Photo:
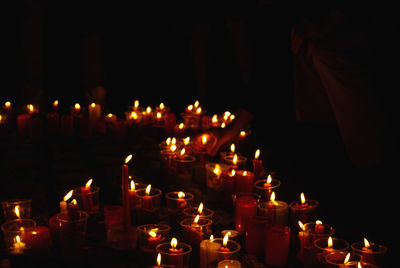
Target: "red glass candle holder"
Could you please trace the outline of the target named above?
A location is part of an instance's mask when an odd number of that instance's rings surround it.
[[[208,163],[205,165],[206,171],[206,181],[207,189],[213,191],[219,192],[222,191],[223,187],[223,182],[221,177],[222,173],[228,170],[229,166],[225,164],[211,162],[213,163]]]
[[[12,247],[15,241],[16,236],[19,236],[21,241],[25,243],[26,243],[24,239],[24,235],[26,231],[36,227],[36,223],[34,220],[30,219],[15,219],[13,220],[9,220],[2,224],[1,229],[2,229],[5,246],[7,249]]]
[[[188,244],[182,242],[178,242],[176,246],[177,251],[171,251],[171,245],[168,241],[168,243],[164,243],[160,244],[156,247],[156,252],[161,254],[162,262],[165,264],[169,265],[173,265],[179,268],[185,268],[189,267],[190,259],[190,255],[192,251],[192,247]]]
[[[213,222],[211,219],[205,218],[199,218],[198,222],[196,223],[194,222],[194,218],[185,218],[187,219],[183,219],[180,223],[182,233],[184,241],[186,241],[192,246],[199,246],[202,240],[203,240],[210,237],[211,233],[211,227]]]
[[[137,227],[138,231],[138,240],[140,249],[142,252],[151,253],[155,253],[156,251],[155,249],[158,244],[166,242],[169,238],[169,232],[172,228],[168,225],[164,224],[146,224]]]
[[[216,238],[211,241],[211,246],[209,242],[209,244],[206,253],[206,267],[217,267],[218,263],[224,260],[230,259],[231,260],[237,260],[239,256],[239,253],[241,248],[240,244],[232,240],[228,240],[225,246],[223,243],[223,238]]]
[[[91,186],[88,190],[84,189],[84,187],[74,189],[73,196],[73,198],[77,200],[79,207],[79,209],[86,212],[90,214],[98,214],[100,210],[100,206],[99,197],[100,187],[96,186]]]
[[[177,185],[180,185],[185,188],[189,187],[190,184],[194,176],[194,170],[196,161],[196,157],[192,155],[188,154],[183,155],[176,154],[173,159],[173,163],[175,176]]]
[[[353,252],[347,251],[336,251],[334,252],[328,253],[325,258],[326,262],[326,267],[329,268],[344,268],[352,265],[361,261],[361,257],[360,255]],[[349,253],[349,259],[345,262],[346,258]]]
[[[267,226],[269,222],[268,218],[264,216],[255,216],[249,220],[248,227],[246,234],[245,247],[247,253],[255,256],[262,257],[265,253],[265,239]]]
[[[305,222],[311,222],[316,220],[316,214],[319,203],[318,201],[314,200],[307,200],[305,204],[301,204],[301,203],[300,199],[299,201],[295,201],[289,204],[289,206],[291,214],[291,218],[295,227],[298,223],[298,221]]]
[[[235,229],[240,232],[243,233],[246,231],[248,219],[249,220],[257,215],[257,208],[260,197],[256,193],[243,192],[241,193],[237,193],[233,195]]]
[[[247,161],[247,159],[246,157],[239,154],[235,154],[237,155],[237,161],[235,165],[234,160],[234,154],[228,154],[224,157],[224,161],[223,162],[229,166],[234,169],[245,169]]]
[[[185,208],[191,208],[193,204],[194,196],[193,194],[186,192],[182,192],[184,193],[184,197],[179,197],[180,192],[176,191],[172,192],[170,192],[165,194],[166,200],[166,204],[168,212],[169,213],[176,216],[182,216]]]
[[[104,205],[104,210],[105,224],[106,228],[108,228],[112,226],[118,226],[122,225],[122,217],[123,209],[121,205]]]
[[[388,250],[386,246],[375,243],[370,243],[370,247],[369,248],[365,248],[363,240],[352,244],[351,245],[351,250],[355,252],[356,253],[361,255],[361,261],[364,262],[370,263],[378,266],[379,267],[384,267],[385,263],[385,256]]]
[[[199,207],[197,206],[195,207],[188,207],[183,210],[183,213],[184,217],[188,218],[193,217],[194,219],[198,214],[200,218],[206,218],[213,219],[214,213],[214,211],[208,208],[203,207],[202,211],[203,212],[199,213]]]
[[[58,228],[57,233],[58,237],[58,241],[63,254],[69,256],[78,256],[82,254],[82,251],[86,242],[85,239],[87,226],[87,222],[89,215],[87,212],[78,210],[80,211],[76,211],[74,219],[69,218],[69,213],[60,213],[56,216],[58,224]]]
[[[273,225],[266,228],[265,245],[265,261],[267,265],[276,266],[282,267],[286,265],[288,260],[289,247],[290,241],[290,228],[287,226],[277,225]]]
[[[328,245],[329,238],[323,237],[324,238],[319,238],[314,241],[313,244],[313,254],[306,264],[310,264],[316,266],[321,266],[326,265],[326,261],[325,259],[328,254],[334,252],[347,251],[349,248],[349,243],[345,240],[340,238],[332,237],[332,246]]]
[[[141,189],[136,191],[138,199],[138,204],[137,208],[138,220],[139,224],[146,224],[151,223],[158,222],[158,214],[161,202],[161,196],[162,192],[160,189],[152,187],[149,194],[146,193],[146,189]]]
[[[260,195],[262,201],[263,200],[270,200],[271,195],[274,190],[276,193],[277,188],[281,185],[281,181],[277,179],[273,178],[272,179],[268,184],[267,179],[265,179],[257,180],[254,184],[254,192]]]

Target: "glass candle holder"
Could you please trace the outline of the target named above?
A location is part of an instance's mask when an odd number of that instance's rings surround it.
[[[236,169],[245,169],[247,161],[247,159],[246,157],[239,154],[235,154],[237,155],[237,161],[235,165],[234,158],[235,158],[234,155],[230,154],[227,154],[224,158],[224,163],[231,167],[231,168]]]
[[[288,216],[289,212],[288,205],[286,202],[282,201],[267,201],[259,203],[258,208],[259,214],[264,216],[268,219],[271,224],[274,224],[287,225],[288,221]]]
[[[315,200],[307,200],[303,205],[300,200],[290,203],[289,206],[292,220],[294,225],[298,225],[298,221],[305,222],[311,222],[315,220],[317,208],[318,208],[319,202]]]
[[[162,192],[160,189],[152,187],[149,194],[146,193],[146,189],[141,189],[136,191],[138,202],[137,211],[139,224],[146,224],[151,223],[158,222],[158,212],[160,207],[161,201],[161,196]]]
[[[221,232],[221,236],[224,237],[225,237],[226,234],[229,233],[229,239],[234,241],[242,245],[244,240],[244,234],[241,233],[235,230],[222,230]]]
[[[174,162],[173,160],[176,155],[177,151],[177,149],[174,151],[172,151],[168,148],[160,151],[160,155],[161,167],[164,171],[171,172],[174,170]]]
[[[386,246],[375,243],[370,243],[370,247],[366,248],[363,241],[359,241],[352,244],[351,245],[351,249],[356,253],[361,255],[361,261],[364,262],[370,263],[378,266],[379,267],[384,267],[385,261],[385,256],[388,250]]]
[[[178,242],[175,248],[177,250],[171,250],[172,248],[170,243],[163,243],[159,244],[156,248],[156,252],[161,254],[162,262],[165,264],[169,265],[173,265],[179,268],[185,268],[189,267],[190,259],[190,255],[192,251],[192,247],[188,244],[180,242]]]
[[[5,221],[9,221],[15,219],[24,218],[29,219],[31,216],[31,199],[20,199],[22,200],[14,199],[16,200],[12,200],[2,201],[1,203],[4,215],[4,217]]]
[[[240,244],[232,240],[228,240],[226,244],[227,245],[224,245],[223,240],[223,238],[216,238],[209,242],[206,249],[206,267],[217,267],[218,263],[224,260],[236,260],[238,259],[240,248],[241,250]]]
[[[235,192],[253,192],[254,178],[254,173],[250,171],[246,170],[236,170],[235,177]]]
[[[234,215],[235,229],[243,234],[246,230],[247,221],[257,215],[257,208],[260,196],[258,194],[246,192],[238,193],[233,195],[234,211]]]
[[[206,239],[204,238],[209,238],[211,234],[211,226],[213,222],[211,219],[205,218],[198,218],[200,219],[196,223],[193,218],[186,218],[181,221],[180,224],[183,237],[183,239],[193,246],[199,246],[202,240]]]
[[[249,220],[248,229],[246,233],[245,248],[247,253],[253,255],[260,257],[265,254],[265,241],[266,229],[269,222],[268,218],[263,216],[256,216]]]
[[[287,226],[277,225],[273,225],[266,228],[265,243],[265,261],[267,265],[276,266],[282,267],[286,265],[288,259],[290,239],[290,228]]]
[[[201,116],[197,114],[193,113],[181,113],[181,114],[183,121],[184,125],[188,128],[190,128],[196,131],[197,130],[199,129],[200,125],[200,120]]]
[[[171,228],[169,225],[163,224],[146,224],[137,227],[138,231],[139,245],[141,251],[144,252],[148,253],[152,253],[156,252],[155,247],[159,244],[164,242],[169,239],[169,232]]]
[[[219,262],[218,263],[217,268],[240,268],[242,267],[240,262],[237,260],[223,260]]]
[[[186,208],[191,208],[193,203],[194,195],[190,193],[186,192],[182,192],[174,191],[175,192],[170,192],[165,194],[166,200],[166,204],[168,212],[174,215],[177,215],[182,216],[183,214],[183,210]],[[184,195],[183,197],[179,197],[179,193],[183,193]]]
[[[76,211],[75,219],[70,219],[69,214],[64,212],[57,214],[58,228],[57,232],[59,240],[60,247],[64,255],[71,255],[73,256],[82,254],[81,250],[83,249],[85,243],[85,239],[87,226],[87,222],[89,214],[86,211]]]
[[[346,251],[347,251],[349,247],[349,243],[345,240],[340,238],[331,237],[332,239],[332,244],[330,247],[328,244],[329,238],[323,237],[324,238],[319,238],[314,241],[313,243],[314,255],[312,256],[311,263],[315,265],[325,265],[326,263],[325,259],[328,254],[333,252]]]
[[[36,223],[34,220],[30,219],[13,219],[15,220],[6,221],[6,222],[2,224],[1,228],[3,232],[5,247],[8,249],[13,247],[16,237],[19,236],[21,241],[22,242],[26,243],[25,239],[24,241],[24,236],[26,232],[35,227],[36,227]]]
[[[200,217],[201,218],[207,218],[212,219],[214,215],[214,211],[208,208],[203,207],[200,214],[199,207],[197,206],[195,207],[188,207],[183,210],[183,213],[184,217],[188,218],[193,217],[193,218],[197,216],[198,214]]]
[[[73,196],[74,199],[76,199],[80,210],[84,211],[90,214],[98,214],[100,210],[100,206],[99,197],[100,187],[96,186],[91,186],[90,188],[82,187],[74,189]]]
[[[341,268],[348,267],[348,265],[352,266],[352,263],[357,263],[361,261],[361,256],[358,254],[348,251],[337,251],[329,253],[328,253],[325,258],[327,268]],[[345,263],[346,256],[350,253],[349,258]]]
[[[129,189],[128,193],[129,195],[130,205],[130,209],[133,210],[137,210],[139,206],[140,205],[139,200],[137,193],[137,192],[141,190],[145,190],[148,185],[140,182],[134,182],[135,186],[134,190]],[[131,179],[131,175],[130,178],[128,179]]]
[[[221,178],[221,174],[229,169],[229,166],[225,164],[211,162],[213,163],[208,163],[205,165],[206,171],[206,181],[207,189],[215,192],[219,192],[222,191],[223,187],[223,183]]]
[[[105,224],[106,228],[108,228],[112,226],[117,226],[122,225],[122,217],[123,209],[121,205],[104,205],[104,210]]]
[[[377,266],[376,265],[364,262],[353,262],[355,261],[347,263],[343,266],[340,267],[349,268],[381,268]]]
[[[257,180],[254,184],[254,192],[260,195],[262,201],[263,200],[270,200],[271,195],[274,190],[275,192],[280,185],[281,185],[281,181],[277,179],[273,178],[272,178],[270,183],[267,179],[265,179]]]
[[[190,184],[193,178],[194,174],[194,169],[196,160],[195,156],[188,154],[184,154],[186,155],[176,155],[173,159],[174,170],[176,179],[176,184],[184,187],[188,187]]]

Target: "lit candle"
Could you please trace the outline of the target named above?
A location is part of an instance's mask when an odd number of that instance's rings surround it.
[[[237,170],[235,176],[235,192],[253,192],[254,177],[254,173],[250,171],[244,170]]]
[[[291,210],[293,218],[293,219],[296,223],[299,220],[303,222],[312,222],[315,215],[315,212],[318,206],[319,202],[314,200],[306,200],[304,193],[301,193],[300,198],[300,202],[298,201],[292,202],[289,206]]]
[[[87,212],[91,212],[92,211],[93,203],[91,191],[91,185],[93,181],[93,179],[89,179],[85,185],[80,188],[82,199],[83,210]]]
[[[130,205],[129,190],[129,169],[128,164],[131,160],[132,159],[132,155],[128,155],[125,159],[125,161],[123,165],[122,166],[122,192],[123,212],[123,219],[124,227],[126,230],[130,229],[131,223]]]
[[[79,103],[74,103],[76,104],[72,107],[71,112],[71,114],[74,116],[80,116],[81,114],[81,107]]]
[[[178,242],[176,238],[172,238],[170,243],[171,247],[169,248],[169,252],[170,254],[168,255],[169,259],[169,263],[174,265],[178,267],[183,267],[183,255],[181,255],[183,248],[178,248]]]
[[[253,164],[253,171],[255,175],[255,178],[258,179],[263,177],[265,173],[264,166],[263,168],[263,163],[261,159],[259,159],[260,154],[260,150],[258,148],[255,153],[255,156],[252,162]]]
[[[152,197],[150,196],[151,190],[151,184],[150,184],[146,187],[145,194],[142,199],[142,209],[147,211],[151,211],[153,208]]]
[[[134,180],[131,180],[130,183],[129,195],[130,199],[130,210],[131,210],[135,209],[137,205],[137,201],[136,188]]]
[[[70,220],[74,220],[78,219],[78,208],[79,210],[78,204],[75,198],[71,202],[67,203],[68,218],[69,216]]]
[[[149,237],[147,238],[148,244],[149,247],[153,249],[160,243],[162,239],[162,235],[161,234],[157,234],[157,229],[154,229],[148,232]]]
[[[275,201],[276,195],[273,191],[270,197],[270,200],[265,203],[260,204],[260,208],[263,214],[264,215],[269,219],[271,224],[276,224],[285,225],[287,224],[288,214],[288,205],[286,202],[282,201]]]
[[[309,244],[310,244],[308,240],[309,235],[308,234],[306,231],[304,224],[300,221],[298,221],[298,225],[300,229],[299,233],[298,231],[299,247],[299,251],[297,255],[298,260],[303,263],[304,261],[304,257],[305,251],[308,247],[309,249]]]
[[[134,103],[134,111],[137,111],[139,108],[139,104],[140,104],[139,100],[135,100]]]
[[[58,108],[59,104],[58,100],[55,100],[52,104],[53,111],[48,113],[47,116],[47,128],[49,132],[53,134],[58,132],[59,128],[59,117]]]
[[[73,190],[71,190],[64,196],[62,201],[60,201],[60,212],[62,213],[66,213],[67,211],[67,201],[71,198],[73,194]]]
[[[58,111],[59,103],[59,102],[60,101],[56,100],[52,103],[52,107],[54,111]]]
[[[224,200],[225,204],[232,204],[232,194],[234,193],[235,189],[235,180],[236,170],[234,169],[230,169],[232,170],[227,170],[223,171],[221,175],[223,191],[224,195]]]
[[[12,105],[10,101],[6,101],[8,102],[5,102],[4,106],[8,114],[11,110],[12,106]]]
[[[50,245],[51,245],[50,230],[47,226],[36,226],[34,227],[28,229],[30,230],[25,230],[23,237],[24,242],[32,249],[36,251],[49,249]]]
[[[18,255],[23,254],[26,249],[27,248],[25,243],[21,241],[21,239],[19,235],[18,235],[14,238],[14,242],[13,245],[10,250],[10,253],[14,255]]]
[[[370,243],[369,242],[365,237],[364,240],[364,247],[362,249],[362,261],[373,264],[376,264],[374,257],[373,250]]]
[[[117,118],[114,114],[110,113],[106,115],[105,118],[105,122],[111,123],[115,123],[117,120]]]
[[[218,254],[216,254],[217,250],[220,248],[220,244],[215,242],[213,242],[214,238],[211,234],[209,240],[205,240],[201,241],[200,246],[200,268],[206,268],[208,267],[208,263],[215,261],[218,259]]]
[[[88,108],[89,114],[89,118],[91,121],[95,121],[101,118],[101,105],[93,102],[93,103],[90,104]]]

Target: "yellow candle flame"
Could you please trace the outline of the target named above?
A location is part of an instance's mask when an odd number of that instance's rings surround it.
[[[162,118],[162,114],[159,112],[158,111],[156,115],[157,119],[161,119]]]
[[[151,230],[148,234],[152,237],[155,238],[157,236],[156,232],[152,231]]]
[[[260,151],[258,148],[255,153],[255,159],[258,159],[260,155]]]
[[[96,106],[96,105],[93,101],[93,104],[92,102],[90,106],[93,108],[97,107]]]
[[[243,176],[247,176],[247,171],[243,171]]]
[[[80,110],[80,108],[81,108],[79,103],[76,103],[74,106],[75,110]]]
[[[149,114],[151,113],[152,109],[149,105],[146,109],[146,113]]]
[[[178,244],[178,242],[176,238],[172,238],[171,241],[171,246],[172,248],[176,248],[177,244]]]
[[[267,182],[269,185],[272,181],[272,178],[270,174],[269,174],[267,178]]]
[[[135,184],[134,180],[131,180],[130,183],[130,190],[133,191],[135,190]]]
[[[303,232],[304,230],[305,232],[305,227],[303,223],[300,221],[298,221],[299,226]]]
[[[174,136],[171,141],[171,144],[176,144],[176,138]]]
[[[230,149],[233,154],[235,151],[235,144],[231,144]]]
[[[138,116],[136,112],[131,112],[130,117],[130,118],[135,120],[138,119]]]
[[[202,138],[202,144],[205,145],[206,144],[208,139],[207,135],[203,135]]]
[[[134,103],[134,107],[135,109],[139,107],[139,100],[135,100]]]
[[[227,244],[229,237],[229,233],[226,233],[223,239],[223,246],[226,247],[227,245]]]
[[[318,220],[316,220],[315,224],[320,225],[324,224],[321,222],[323,221]]]
[[[222,122],[220,127],[223,128],[225,128],[226,125],[225,122]]]
[[[197,108],[196,112],[197,114],[201,114],[202,110],[202,108],[200,107],[198,108]]]
[[[229,118],[231,122],[232,121],[235,119],[235,115],[232,114]]]
[[[178,126],[178,128],[182,130],[184,127],[184,123],[180,123]]]
[[[361,263],[362,262],[358,262],[357,266],[358,268],[362,268]]]
[[[234,154],[233,159],[234,160],[232,160],[234,165],[236,165],[238,160],[238,155],[236,154]]]
[[[72,204],[76,205],[77,203],[76,199],[74,199],[71,201],[71,205]]]
[[[305,204],[306,202],[305,196],[304,193],[301,193],[300,197],[301,201],[301,204]]]
[[[16,235],[15,239],[16,243],[20,244],[21,242],[20,236],[18,235]]]
[[[110,112],[107,116],[107,117],[112,118],[114,115],[111,113]]]
[[[203,203],[200,203],[198,207],[198,210],[199,214],[202,214],[203,208]]]
[[[195,109],[196,108],[199,107],[199,102],[197,99],[194,104]]]
[[[351,256],[350,251],[346,256],[344,262],[344,264],[348,263],[348,262],[350,258],[350,254]]]
[[[175,151],[177,148],[178,147],[174,144],[170,146],[170,148],[171,152],[175,152]]]
[[[220,176],[221,172],[222,172],[220,166],[217,164],[216,164],[214,169],[213,172],[215,175]]]
[[[27,108],[29,112],[33,112],[34,110],[34,106],[32,104],[28,104],[27,107]]]
[[[165,106],[163,102],[162,101],[159,105],[159,107],[162,111],[165,107]]]
[[[271,200],[274,204],[275,202],[275,192],[273,191],[270,196],[270,202]]]
[[[212,123],[217,123],[218,121],[218,117],[216,113],[215,115],[213,115],[212,119]]]
[[[20,217],[19,205],[16,205],[14,210],[15,214],[17,217],[17,218],[21,218]]]
[[[6,103],[5,101],[5,106],[7,109],[11,108],[11,103],[12,102],[8,101]]]
[[[170,145],[171,141],[171,137],[168,137],[165,142],[167,144],[165,145]]]
[[[181,157],[182,156],[184,155],[186,150],[184,149],[186,148],[183,148],[180,153]]]
[[[63,200],[66,201],[70,199],[71,198],[73,194],[73,190],[71,190],[64,196]]]
[[[333,240],[331,236],[329,236],[328,241],[328,247],[331,248],[333,247]]]
[[[214,237],[211,233],[209,240],[212,241],[214,240]]]
[[[242,138],[246,136],[246,132],[245,131],[241,131],[240,133],[240,137],[242,137]]]
[[[190,141],[190,137],[189,136],[185,138],[184,141],[184,145],[188,145]]]
[[[366,248],[370,248],[370,244],[368,240],[365,238],[364,239],[364,245]]]
[[[193,222],[197,224],[200,218],[200,215],[197,215],[194,220],[195,221]]]
[[[231,177],[235,176],[236,172],[234,169],[231,171]]]
[[[161,255],[162,254],[158,253],[157,258],[157,265],[160,266],[161,264]]]
[[[56,107],[54,108],[58,107],[59,101],[57,100],[55,100],[52,105],[54,106],[52,107]]]
[[[125,164],[128,164],[132,158],[132,154],[128,155],[125,159]]]
[[[93,179],[89,179],[86,184],[85,186],[88,187],[90,187],[93,181]]]
[[[151,191],[151,184],[149,184],[146,188],[145,192],[147,196],[148,195],[149,195]]]
[[[185,197],[185,193],[181,191],[179,192],[178,192],[177,196],[178,194],[178,198],[184,198]]]
[[[187,109],[188,111],[192,111],[193,109],[193,105],[188,105]]]

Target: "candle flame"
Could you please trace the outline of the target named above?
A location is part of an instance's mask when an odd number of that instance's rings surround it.
[[[214,237],[211,233],[210,238],[209,240],[212,241],[214,240]]]
[[[216,164],[214,169],[213,172],[215,175],[220,176],[221,172],[222,172],[220,166],[217,164]]]
[[[159,105],[159,107],[162,111],[165,107],[165,106],[163,102],[162,101]]]
[[[28,112],[33,112],[34,110],[34,106],[32,104],[28,104],[27,107],[27,109],[30,111]]]
[[[331,248],[333,247],[333,240],[331,236],[329,236],[328,241],[328,247]]]
[[[361,263],[362,262],[358,262],[358,263],[357,267],[360,268],[362,268]]]
[[[132,119],[136,119],[134,120],[138,119],[138,117],[137,113],[133,111],[132,113],[131,111],[130,118]]]
[[[186,148],[183,148],[180,153],[181,157],[182,156],[184,155],[186,150],[184,149]]]
[[[223,128],[225,128],[226,125],[225,122],[222,122],[220,127]]]
[[[149,195],[151,191],[151,184],[149,184],[146,188],[145,192],[147,196],[148,195]]]
[[[190,141],[190,137],[189,136],[185,138],[184,141],[184,145],[188,145]]]
[[[57,100],[56,99],[53,103],[53,107],[58,107],[59,101]]]
[[[160,266],[161,264],[161,255],[162,254],[158,253],[157,258],[157,265]]]
[[[71,198],[73,194],[73,190],[71,190],[64,196],[63,200],[66,201]]]
[[[230,149],[233,154],[235,151],[235,144],[231,144]]]
[[[246,136],[246,132],[245,131],[241,131],[239,135],[241,136],[239,137],[243,137],[242,138]]]
[[[203,208],[203,203],[200,203],[198,207],[198,210],[199,214],[202,214]]]
[[[92,102],[90,106],[93,108],[97,107],[96,106],[96,105],[93,101],[93,104]]]
[[[134,107],[135,109],[139,107],[139,100],[135,100],[134,103]]]
[[[192,111],[193,109],[193,105],[188,105],[187,109],[188,111]]]
[[[235,115],[232,114],[232,116],[231,114],[229,118],[231,122],[232,121],[235,119]]]
[[[131,180],[130,183],[130,190],[133,191],[135,190],[135,184],[134,180]]]
[[[151,230],[148,234],[152,237],[155,238],[157,236],[156,232],[152,231]]]
[[[206,144],[208,139],[207,135],[203,135],[202,138],[202,144],[205,145]]]
[[[85,186],[88,187],[90,187],[93,181],[93,179],[89,179],[86,184]]]
[[[195,221],[193,222],[197,224],[200,218],[200,215],[197,215],[194,220]]]
[[[174,152],[177,148],[178,147],[174,144],[170,146],[171,153],[172,152]]]
[[[274,204],[275,202],[275,192],[273,191],[270,196],[270,202],[271,200]]]
[[[171,140],[171,144],[174,144],[172,145],[176,144],[176,139],[174,136]]]
[[[171,137],[168,137],[165,142],[167,144],[165,145],[170,145],[171,141]]]
[[[305,204],[306,200],[304,194],[305,193],[301,193],[300,198],[301,200],[301,204]]]
[[[19,245],[21,242],[20,236],[18,235],[16,235],[15,240]]]
[[[247,171],[243,171],[243,176],[247,176]]]
[[[152,112],[152,109],[149,105],[146,109],[146,113],[149,114]]]
[[[74,198],[71,202],[71,204],[77,205],[75,204],[77,204],[77,200],[75,199]]]
[[[197,99],[194,104],[195,109],[196,108],[199,107],[199,102]]]
[[[260,155],[260,151],[258,148],[255,153],[255,159],[258,159]]]
[[[349,252],[346,256],[344,262],[344,264],[348,263],[348,262],[350,258],[351,253]]]
[[[234,165],[236,165],[238,160],[238,158],[237,154],[234,154],[233,159],[234,160],[232,160]]]
[[[132,154],[128,155],[125,159],[125,164],[128,164],[132,158]]]
[[[17,217],[17,218],[21,218],[20,217],[19,205],[16,205],[14,210],[15,214]]]
[[[11,107],[11,103],[12,102],[9,101],[5,102],[5,106],[6,108],[10,108]]]
[[[74,106],[75,110],[80,110],[80,108],[81,108],[79,103],[76,103]]]
[[[176,248],[177,244],[178,244],[178,242],[176,238],[172,238],[171,241],[171,246],[172,248]]]
[[[315,224],[320,225],[324,224],[321,222],[323,221],[318,220],[316,220]]]
[[[303,223],[300,221],[298,221],[299,226],[303,232],[304,230],[305,232],[305,227]]]
[[[197,114],[201,114],[202,110],[202,108],[200,107],[198,108],[197,108],[196,112]]]
[[[112,112],[111,114],[110,112],[107,116],[107,117],[112,118],[113,116]]]
[[[178,126],[178,127],[180,130],[184,129],[184,123],[180,123]]]
[[[223,239],[223,246],[226,247],[229,237],[229,233],[226,233]]]
[[[236,172],[233,168],[231,172],[231,177],[235,176]]]
[[[365,238],[364,239],[364,245],[366,248],[370,248],[370,244],[368,240]]]
[[[213,115],[212,119],[212,123],[217,123],[218,121],[218,117],[216,113],[215,115]]]
[[[184,198],[185,197],[185,193],[181,191],[179,192],[178,193],[178,198]]]
[[[269,185],[272,181],[272,178],[270,174],[269,174],[267,178],[267,182]]]

